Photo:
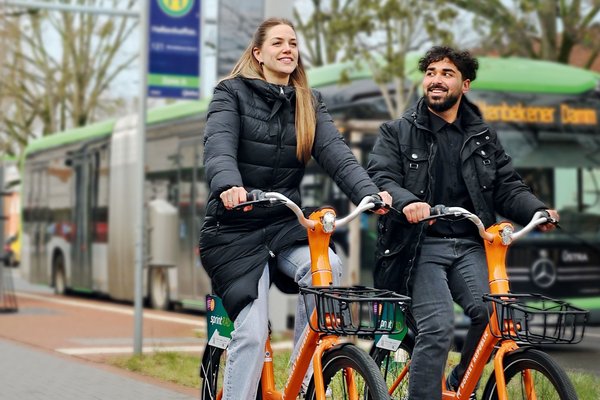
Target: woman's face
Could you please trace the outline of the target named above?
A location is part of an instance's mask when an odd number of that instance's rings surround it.
[[[254,48],[253,52],[254,56],[258,61],[263,63],[262,69],[266,80],[271,83],[284,85],[288,84],[290,75],[296,68],[298,64],[298,52],[296,35],[293,29],[289,25],[281,24],[273,27],[268,30],[266,34],[266,38],[261,48]]]

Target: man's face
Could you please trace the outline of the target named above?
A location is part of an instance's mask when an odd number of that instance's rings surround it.
[[[449,59],[445,58],[443,60],[434,62],[429,65],[425,73],[422,84],[423,90],[428,107],[435,112],[444,112],[457,105],[463,94],[469,90],[470,84],[469,80],[463,80],[462,75],[456,66],[449,60]]]

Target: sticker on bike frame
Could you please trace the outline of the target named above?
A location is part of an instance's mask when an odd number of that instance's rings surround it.
[[[219,297],[215,295],[207,295],[206,298],[207,321],[208,345],[223,349],[227,348],[231,340],[231,334],[233,330],[233,323],[228,316]]]
[[[387,334],[379,335],[375,335],[375,339],[376,347],[392,351],[397,351],[408,330],[405,320],[404,312],[398,307],[391,307],[386,303],[383,308],[380,321],[380,327],[387,329],[391,328],[392,324],[395,324],[395,330],[401,332],[391,335]],[[395,309],[395,315],[393,314]]]

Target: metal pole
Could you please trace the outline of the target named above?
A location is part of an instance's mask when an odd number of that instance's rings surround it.
[[[134,354],[138,355],[142,354],[143,331],[143,279],[144,263],[145,259],[144,254],[144,220],[145,198],[144,194],[145,178],[145,146],[146,124],[147,67],[148,61],[148,32],[149,4],[147,0],[141,0],[139,13],[140,45],[140,80],[138,128],[138,132],[136,146],[139,155],[137,159],[137,168],[138,186],[136,192],[137,197],[134,204],[136,203],[134,220],[136,229],[135,260],[135,281],[134,304]]]
[[[0,254],[4,256],[4,191],[4,173],[5,163],[3,159],[0,159],[0,247]],[[6,292],[5,291],[4,273],[5,273],[3,261],[0,261],[0,311],[1,311],[8,307],[8,302],[4,300],[9,299],[10,293]]]

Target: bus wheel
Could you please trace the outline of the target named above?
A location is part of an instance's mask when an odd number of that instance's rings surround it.
[[[65,265],[64,258],[62,254],[57,254],[54,259],[53,268],[53,274],[54,290],[55,294],[63,295],[66,294],[67,289],[66,288],[66,282]]]
[[[150,305],[153,309],[166,310],[170,308],[169,290],[168,273],[168,269],[166,268],[153,267],[149,269],[149,295]]]

